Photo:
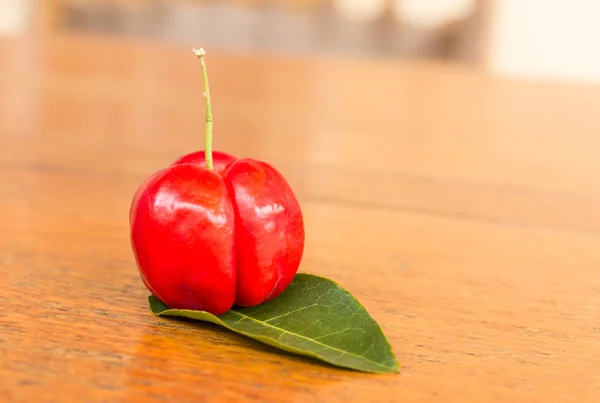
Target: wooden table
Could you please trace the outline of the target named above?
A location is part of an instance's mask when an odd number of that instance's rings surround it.
[[[384,329],[403,368],[399,374],[372,375],[336,369],[311,360],[290,356],[211,325],[156,318],[150,312],[129,244],[128,209],[133,191],[146,176],[202,144],[204,117],[200,66],[190,49],[120,40],[60,36],[0,41],[0,281],[0,395],[3,402],[163,402],[255,401],[260,402],[429,402],[600,402],[600,89],[499,81],[454,65],[226,54],[207,48],[215,119],[215,148],[270,161],[288,177],[302,202],[307,228],[307,245],[301,271],[330,277],[355,294]]]

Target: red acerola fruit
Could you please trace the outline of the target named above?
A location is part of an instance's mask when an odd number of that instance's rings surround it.
[[[205,82],[207,108],[206,151],[194,152],[180,157],[168,167],[156,173],[143,182],[134,195],[130,210],[131,244],[142,280],[151,293],[172,308],[202,310],[218,315],[226,312],[235,304],[242,306],[254,306],[273,299],[286,289],[296,274],[302,258],[305,238],[303,219],[299,203],[291,187],[282,175],[269,163],[248,159],[240,159],[223,152],[212,152],[212,118],[204,58],[204,51],[195,51],[202,63]]]
[[[228,167],[222,176],[199,165],[187,163],[175,164],[156,173],[143,183],[134,196],[130,210],[131,242],[141,276],[149,291],[172,308],[204,310],[218,315],[227,311],[235,304],[242,306],[254,306],[275,298],[286,289],[296,274],[302,258],[305,238],[302,212],[298,201],[290,185],[276,169],[267,163],[250,159],[239,159]]]

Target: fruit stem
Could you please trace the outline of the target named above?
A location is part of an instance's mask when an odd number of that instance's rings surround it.
[[[212,146],[212,128],[213,122],[211,106],[210,94],[207,71],[205,60],[206,53],[203,48],[198,49],[194,49],[194,53],[200,60],[202,68],[204,87],[204,94],[206,101],[206,117],[205,140],[205,157],[207,169],[213,169]]]

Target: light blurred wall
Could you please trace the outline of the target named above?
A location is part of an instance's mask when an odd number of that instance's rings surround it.
[[[22,34],[28,29],[32,13],[32,6],[33,0],[0,0],[0,35],[13,36]]]
[[[591,83],[600,83],[600,51],[597,42],[600,37],[600,0],[496,0],[491,2],[489,36],[487,48],[487,64],[492,71],[503,76]]]

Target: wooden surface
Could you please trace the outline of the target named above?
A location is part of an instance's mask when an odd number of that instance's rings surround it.
[[[216,148],[272,162],[288,177],[302,202],[307,226],[306,253],[300,270],[333,278],[357,296],[384,329],[403,368],[399,374],[377,376],[341,370],[279,352],[210,325],[155,318],[148,310],[146,292],[135,267],[128,239],[128,207],[135,188],[148,175],[202,144],[204,114],[200,65],[189,49],[91,38],[56,37],[0,40],[0,345],[0,394],[3,402],[164,402],[263,401],[284,402],[468,402],[600,402],[600,112],[600,89],[497,81],[457,66],[366,61],[284,59],[266,55],[230,55],[207,49],[214,109]]]

